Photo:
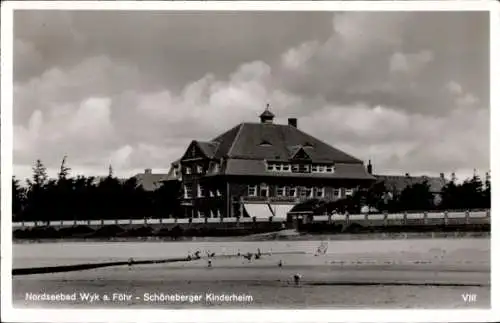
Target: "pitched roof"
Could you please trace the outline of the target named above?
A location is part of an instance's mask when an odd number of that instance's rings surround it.
[[[219,144],[216,142],[210,142],[196,141],[196,142],[205,155],[210,158],[213,158],[215,154],[217,148]]]
[[[393,190],[397,192],[401,192],[408,186],[427,181],[430,187],[430,191],[433,193],[439,193],[442,189],[448,182],[445,178],[438,177],[416,176],[406,176],[396,175],[398,176],[390,175],[375,175],[378,181],[383,181],[388,189]]]
[[[374,178],[372,175],[368,174],[363,164],[347,164],[339,163],[335,165],[335,173],[303,173],[281,172],[273,172],[271,173],[267,171],[266,163],[264,160],[236,159],[229,159],[223,172],[224,174],[229,175],[261,176],[286,177],[292,177],[323,178],[340,179],[344,178],[353,179],[360,179],[373,180]]]
[[[284,125],[268,123],[242,123],[212,140],[212,142],[219,142],[215,155],[216,158],[225,157],[241,159],[274,160],[279,160],[286,161],[290,159],[290,147],[296,147],[308,145],[305,149],[313,162],[357,163],[362,164],[362,161],[315,138],[290,125]],[[264,141],[270,143],[270,145],[260,145]]]
[[[149,191],[153,191],[160,187],[162,184],[162,182],[168,180],[168,174],[162,174],[150,173],[152,174],[144,173],[139,173],[134,176],[134,177],[137,181],[137,185],[142,186],[144,190]]]

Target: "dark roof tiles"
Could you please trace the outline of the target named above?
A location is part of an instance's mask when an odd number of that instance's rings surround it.
[[[213,140],[220,142],[216,155],[221,157],[225,155],[229,157],[241,159],[270,159],[289,160],[291,156],[291,152],[289,147],[299,147],[308,144],[313,147],[307,148],[307,153],[311,158],[313,162],[320,162],[355,163],[362,163],[362,161],[351,156],[307,134],[294,127],[287,125],[255,123],[244,123]],[[272,146],[260,145],[263,140],[268,141]],[[238,127],[238,131],[234,130]],[[231,141],[230,145],[227,141]]]

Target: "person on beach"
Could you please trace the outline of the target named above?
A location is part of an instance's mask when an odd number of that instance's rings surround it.
[[[293,277],[294,279],[295,285],[299,285],[300,283],[301,277],[302,279],[302,275],[298,273],[296,273],[296,275],[295,273]]]

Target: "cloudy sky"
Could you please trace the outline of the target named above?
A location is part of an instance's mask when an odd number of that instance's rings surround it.
[[[74,173],[105,175],[111,163],[118,176],[129,176],[148,168],[161,172],[183,153],[192,139],[207,140],[242,121],[255,122],[268,101],[281,124],[289,117],[297,117],[301,129],[363,160],[371,159],[378,174],[433,174],[457,172],[461,176],[470,176],[475,168],[482,174],[489,169],[489,13],[474,12],[407,13],[257,12],[217,13],[26,11],[14,13],[14,174],[19,177],[29,177],[34,160],[41,158],[53,176],[65,154]]]

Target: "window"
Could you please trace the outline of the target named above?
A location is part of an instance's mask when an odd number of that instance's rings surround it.
[[[324,187],[320,187],[322,188],[316,188],[315,191],[315,196],[318,198],[323,198],[325,195],[325,191]]]
[[[333,165],[327,165],[326,168],[326,172],[331,173],[335,172],[334,171],[334,169]]]
[[[287,190],[287,196],[292,197],[296,197],[297,195],[297,191],[296,187],[288,187]]]
[[[212,210],[210,210],[210,218],[214,218],[214,211]]]
[[[309,173],[310,171],[310,165],[301,164],[300,166],[299,164],[299,172],[304,173]]]
[[[275,170],[278,171],[282,171],[282,166],[284,165],[280,164],[276,164],[275,166]]]
[[[191,167],[187,167],[189,166],[185,167],[185,173],[187,174],[191,174]]]
[[[313,197],[313,191],[311,187],[303,187],[301,190],[300,195],[302,198],[306,198]]]
[[[203,167],[204,166],[198,165],[197,166],[197,173],[202,174],[204,170]]]
[[[260,144],[259,145],[263,147],[269,147],[273,145],[269,142],[270,141],[265,140],[262,140]]]
[[[312,172],[318,172],[318,166],[316,165],[312,165],[311,170],[312,168]]]
[[[188,199],[192,198],[192,188],[189,186],[184,186],[184,198]]]
[[[299,172],[300,166],[297,164],[293,164],[292,167],[292,172]]]
[[[262,184],[260,185],[259,196],[262,197],[268,197],[269,195],[269,188],[267,184]]]
[[[216,195],[219,196],[221,196],[222,195],[219,189],[216,190]]]
[[[286,187],[284,186],[278,186],[277,189],[277,196],[284,197],[282,196],[286,196]]]
[[[288,164],[283,164],[282,166],[282,170],[286,172],[290,172],[290,165]]]
[[[318,165],[318,172],[322,173],[322,171],[323,173],[325,169],[324,165]]]
[[[214,194],[212,190],[208,190],[209,194],[210,197],[214,197]]]
[[[198,218],[204,218],[205,217],[205,213],[202,211],[198,211]]]
[[[345,191],[345,196],[352,196],[354,192],[355,191],[351,188],[347,189]]]
[[[198,197],[204,197],[205,195],[205,190],[203,186],[202,185],[198,185]]]
[[[219,171],[219,164],[215,163],[213,167],[213,171],[214,173],[218,173]]]
[[[221,214],[220,209],[217,209],[217,217],[220,218],[221,218]]]
[[[268,164],[267,165],[267,170],[270,171],[274,171],[275,169],[275,165],[270,163]]]
[[[248,196],[257,196],[257,185],[249,185],[248,188]]]
[[[334,191],[334,197],[336,197],[340,198],[341,196],[341,190],[339,188],[335,188]]]

